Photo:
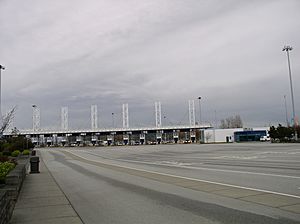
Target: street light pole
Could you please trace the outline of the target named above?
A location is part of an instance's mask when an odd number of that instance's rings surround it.
[[[200,100],[197,102],[199,102],[199,127],[201,124],[201,102],[199,101],[201,101],[201,97],[200,96],[196,99]]]
[[[115,125],[114,124],[114,113],[112,113],[112,123],[113,129]]]
[[[286,97],[286,95],[284,95],[285,111],[285,114],[287,127],[289,127],[288,113],[287,110]]]
[[[289,74],[290,84],[291,94],[292,106],[293,118],[293,122],[295,133],[295,140],[297,141],[298,139],[296,125],[296,120],[295,111],[294,100],[293,87],[292,83],[291,68],[290,63],[289,50],[290,52],[293,48],[290,46],[284,46],[283,50],[281,51],[286,51],[287,53],[288,64]]]
[[[5,67],[4,66],[0,64],[0,125],[2,125],[2,121],[3,117],[2,116],[2,109],[1,104],[2,106],[1,97],[1,90],[2,92],[1,87],[1,70],[5,70]]]

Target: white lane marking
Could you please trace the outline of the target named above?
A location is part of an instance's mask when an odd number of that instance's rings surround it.
[[[282,154],[293,155],[300,154],[300,151],[299,153],[298,149],[293,149],[298,151],[295,151],[295,152],[291,150],[287,151],[268,151],[257,153],[258,154]]]
[[[193,163],[188,163],[173,161],[158,161],[157,164],[167,165],[176,166],[180,166],[178,167],[184,166],[182,167],[187,166],[193,165],[191,164]]]
[[[260,192],[267,193],[284,196],[300,199],[300,196],[283,193],[272,191],[254,188],[245,187],[236,185],[234,185],[223,183],[198,179],[181,176],[164,173],[156,172],[157,171],[152,171],[141,169],[134,168],[120,165],[111,164],[94,160],[88,159],[84,157],[77,155],[74,153],[67,150],[64,150],[76,156],[89,161],[101,163],[107,165],[112,165],[117,167],[130,169],[139,171],[151,173],[161,175],[178,178],[189,180],[214,184],[231,187],[248,190],[256,191]]]
[[[116,159],[115,160],[127,162],[139,163],[151,165],[159,165],[173,167],[179,167],[188,169],[205,170],[223,172],[233,173],[248,174],[253,175],[270,176],[279,177],[295,179],[300,179],[300,177],[296,176],[283,175],[277,174],[259,173],[255,172],[243,171],[230,170],[226,170],[211,168],[197,167],[181,165],[166,164],[154,162],[136,161],[132,160]]]
[[[100,156],[102,158],[112,160],[127,162],[144,164],[153,165],[158,165],[170,167],[178,167],[188,169],[204,170],[221,172],[245,174],[253,175],[268,176],[285,178],[298,179],[300,179],[300,177],[298,176],[283,175],[277,174],[261,173],[245,171],[230,170],[226,170],[213,168],[197,167],[191,166],[189,166],[193,164],[183,164],[185,163],[180,164],[164,163],[165,161],[159,162],[161,161],[154,162],[138,161],[134,160],[118,159],[111,158],[107,157],[104,157]],[[99,155],[91,153],[87,153],[95,156],[99,156]],[[200,163],[201,165],[204,163]],[[81,151],[84,152],[86,151]]]
[[[233,159],[244,160],[248,160],[259,159],[266,158],[266,156],[219,156],[217,157],[213,157],[213,159]]]

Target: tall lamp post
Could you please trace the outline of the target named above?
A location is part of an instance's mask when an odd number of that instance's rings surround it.
[[[113,129],[115,125],[114,124],[114,113],[112,113],[112,123]]]
[[[285,108],[285,112],[286,124],[288,128],[289,126],[289,122],[287,109],[286,96],[287,95],[284,95],[284,100]]]
[[[201,101],[200,103],[201,99],[201,96],[200,96],[196,99],[198,99],[199,105],[199,126],[201,125]],[[202,134],[200,133],[202,133],[199,127],[199,144],[200,142],[201,144],[202,138]]]
[[[287,53],[288,66],[289,74],[290,84],[291,94],[292,106],[293,118],[293,122],[295,134],[294,137],[295,135],[295,139],[297,142],[298,138],[296,126],[296,120],[295,111],[294,100],[293,87],[292,83],[291,68],[290,63],[289,50],[290,52],[293,48],[292,47],[287,45],[288,46],[284,46],[284,49],[283,47],[282,51],[286,51]]]
[[[201,124],[201,101],[200,103],[201,99],[201,96],[200,96],[196,99],[198,99],[199,105],[199,127]]]
[[[1,104],[2,106],[1,97],[1,70],[5,70],[5,67],[4,66],[0,64],[0,125],[2,125],[2,111]]]

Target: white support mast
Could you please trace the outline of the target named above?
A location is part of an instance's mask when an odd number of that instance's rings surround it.
[[[61,107],[61,129],[65,131],[66,130],[68,130],[68,107]]]
[[[32,122],[33,120],[33,131],[39,131],[40,129],[40,109],[36,106],[38,105],[32,105],[33,111],[33,115],[32,120],[33,118]]]
[[[127,104],[123,104],[122,107],[123,123],[123,128],[129,128],[129,123],[128,108],[128,104],[126,103]]]
[[[155,102],[155,115],[156,127],[158,128],[162,126],[161,117],[161,102]]]
[[[98,118],[97,105],[91,105],[91,126],[92,130],[96,130],[98,127]]]
[[[194,100],[189,100],[189,118],[190,126],[195,126],[195,107]]]

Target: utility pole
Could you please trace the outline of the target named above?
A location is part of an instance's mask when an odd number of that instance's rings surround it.
[[[298,138],[296,126],[297,126],[296,121],[295,109],[294,102],[293,86],[292,79],[291,70],[290,61],[289,52],[293,49],[292,47],[287,45],[286,47],[285,45],[282,51],[286,51],[287,52],[288,68],[289,72],[290,88],[291,92],[292,108],[293,117],[292,121],[293,119],[293,124],[295,133],[294,135],[296,142],[298,139]]]
[[[288,113],[287,110],[286,95],[284,95],[285,111],[286,123],[287,127],[289,127]]]
[[[1,90],[2,92],[1,87],[1,70],[5,70],[5,67],[4,66],[0,64],[0,127],[2,124],[3,119],[2,114],[2,109],[1,105],[2,107],[1,94]]]
[[[40,130],[40,110],[38,106],[36,105],[32,105],[33,111],[32,119],[33,125],[33,131],[35,132]]]
[[[112,113],[112,127],[113,129],[115,125],[114,124],[114,113]]]
[[[196,99],[198,99],[199,105],[199,127],[201,124],[201,96],[200,96]]]
[[[215,109],[214,112],[214,130],[213,128],[214,134],[214,143],[216,143],[216,131],[215,130],[217,126],[217,117],[216,113],[217,113]]]

